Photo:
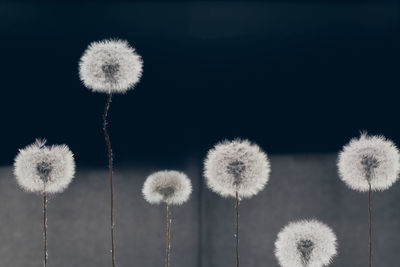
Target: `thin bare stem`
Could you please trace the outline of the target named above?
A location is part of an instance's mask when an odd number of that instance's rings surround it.
[[[369,219],[369,267],[373,266],[372,265],[372,216],[371,199],[371,185],[369,182],[368,200]]]
[[[47,267],[48,256],[47,245],[47,196],[45,190],[43,193],[43,232],[44,250],[44,259],[43,261],[44,267]]]
[[[236,213],[236,232],[235,236],[236,240],[236,266],[238,267],[240,266],[239,255],[239,198],[237,190],[236,193],[236,203],[235,207]]]
[[[170,241],[171,223],[172,219],[171,218],[171,210],[169,205],[167,203],[167,231],[166,248],[166,253],[165,266],[168,267],[169,267],[170,247]]]
[[[115,267],[115,256],[114,235],[114,202],[113,181],[113,157],[110,138],[107,129],[107,117],[110,106],[112,99],[112,94],[110,93],[107,100],[104,111],[103,120],[103,128],[108,151],[109,167],[109,172],[110,194],[110,211],[111,233],[111,245],[112,263],[112,267]]]

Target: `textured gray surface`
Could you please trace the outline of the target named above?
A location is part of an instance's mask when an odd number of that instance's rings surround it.
[[[339,254],[331,266],[367,266],[367,195],[351,191],[339,179],[336,174],[335,155],[299,155],[295,156],[275,156],[271,158],[272,168],[271,179],[264,191],[258,195],[241,203],[241,262],[244,267],[278,266],[273,253],[273,244],[280,229],[291,220],[305,218],[317,218],[330,225],[338,236]],[[76,178],[67,191],[52,198],[49,204],[49,266],[66,267],[74,266],[97,267],[110,267],[109,246],[108,187],[106,170],[94,170],[84,169],[78,171]],[[232,199],[223,199],[208,190],[201,180],[201,160],[182,165],[180,169],[187,172],[193,180],[195,191],[189,202],[173,210],[173,236],[171,267],[192,267],[234,266],[234,203]],[[150,206],[141,198],[141,187],[145,177],[155,169],[144,167],[140,169],[127,166],[120,166],[117,162],[115,175],[117,212],[116,216],[117,266],[138,266],[145,267],[164,266],[165,207]],[[15,184],[10,167],[2,167],[0,171],[0,240],[0,266],[27,267],[42,267],[41,259],[42,255],[41,197],[23,192]],[[400,183],[396,184],[387,191],[373,194],[374,226],[374,262],[376,266],[399,266],[398,254],[400,250],[400,210],[397,203],[400,199]]]

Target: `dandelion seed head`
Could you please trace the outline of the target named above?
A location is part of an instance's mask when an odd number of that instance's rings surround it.
[[[158,204],[163,202],[169,205],[178,205],[182,204],[187,201],[192,191],[191,183],[187,175],[181,172],[175,171],[160,171],[152,174],[147,178],[144,184],[142,191],[144,197],[149,203],[154,204]]]
[[[353,138],[348,144],[344,146],[338,157],[338,170],[340,178],[351,188],[358,191],[364,192],[369,190],[369,184],[371,184],[371,189],[375,191],[380,191],[388,189],[399,177],[400,165],[400,161],[399,152],[394,143],[382,136],[369,136],[364,133],[358,138]]]
[[[136,83],[140,80],[142,74],[143,64],[141,57],[136,52],[134,48],[129,45],[127,41],[115,39],[117,40],[105,40],[91,43],[81,58],[79,64],[79,70],[80,78],[85,86],[96,92],[111,93],[124,93],[128,90],[134,87]]]
[[[256,194],[263,189],[268,181],[270,172],[270,164],[267,155],[262,151],[258,145],[254,144],[247,140],[236,139],[232,141],[224,141],[216,145],[209,151],[204,163],[204,174],[208,187],[213,191],[224,197],[235,197],[237,192],[240,198],[248,198]]]
[[[329,265],[331,263],[332,259],[337,253],[337,238],[333,231],[326,225],[316,220],[303,220],[290,223],[278,234],[278,237],[275,243],[275,254],[281,267],[320,267]]]
[[[14,174],[19,185],[25,190],[30,192],[47,193],[55,193],[64,191],[73,179],[75,172],[75,164],[73,154],[66,145],[62,145],[46,146],[46,140],[37,139],[36,142],[20,150],[14,161]]]

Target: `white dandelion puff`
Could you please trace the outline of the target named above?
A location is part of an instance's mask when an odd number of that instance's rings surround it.
[[[65,190],[73,179],[75,171],[75,164],[73,154],[66,145],[60,145],[46,146],[46,140],[36,140],[36,142],[20,150],[15,159],[14,166],[14,174],[19,185],[26,191],[44,193],[57,193]]]
[[[111,143],[107,127],[108,123],[107,120],[113,93],[124,93],[135,86],[141,78],[143,70],[143,62],[141,58],[136,52],[134,48],[129,45],[127,41],[115,39],[111,40],[105,40],[91,43],[82,56],[79,63],[79,72],[80,78],[85,86],[95,92],[107,93],[108,96],[103,115],[103,128],[105,136],[109,161],[110,200],[111,238],[111,250],[112,266],[116,265],[115,261],[114,222],[114,207],[113,172],[113,159]]]
[[[340,177],[349,187],[355,190],[363,192],[368,191],[370,186],[372,191],[380,191],[388,189],[399,177],[400,163],[399,152],[394,143],[382,136],[368,136],[367,134],[363,134],[358,138],[352,139],[343,149],[339,154],[338,161],[338,169]]]
[[[332,259],[337,253],[337,240],[336,236],[330,227],[316,220],[303,220],[290,223],[278,234],[278,237],[275,243],[275,254],[281,267],[318,267],[327,266],[331,263]]]
[[[141,58],[136,52],[134,48],[129,45],[127,41],[115,39],[116,40],[105,40],[97,42],[92,42],[82,56],[79,63],[79,70],[80,78],[85,86],[96,92],[111,93],[124,93],[129,89],[133,88],[140,79],[142,74],[143,63]]]
[[[142,192],[144,197],[149,203],[154,204],[158,204],[163,202],[169,205],[179,205],[187,201],[192,191],[191,183],[187,175],[181,172],[175,171],[160,171],[150,175],[146,180],[144,184]]]
[[[368,220],[369,226],[368,236],[369,248],[369,266],[371,266],[372,260],[372,199],[371,197],[372,191],[382,191],[387,189],[393,185],[397,180],[399,176],[400,167],[399,152],[394,143],[382,136],[370,136],[364,133],[358,138],[353,138],[348,144],[344,146],[338,157],[338,170],[340,178],[352,189],[362,192],[368,192],[368,206],[369,216]]]
[[[187,175],[181,172],[175,171],[160,171],[152,174],[147,178],[143,186],[142,192],[144,197],[149,203],[153,204],[166,203],[167,209],[167,222],[166,245],[166,251],[165,260],[166,266],[169,266],[170,254],[171,224],[172,222],[171,209],[170,205],[178,205],[182,204],[187,201],[192,191],[191,183]]]
[[[267,155],[262,151],[258,145],[250,143],[248,140],[237,139],[232,141],[224,141],[219,143],[209,150],[208,154],[204,162],[204,174],[208,187],[213,191],[219,194],[223,197],[235,197],[235,216],[236,230],[235,234],[236,244],[236,265],[240,266],[239,243],[239,207],[240,199],[244,198],[248,198],[255,195],[263,189],[268,181],[270,172],[270,164]]]
[[[225,141],[218,144],[208,152],[204,165],[204,174],[208,187],[213,191],[224,197],[235,197],[237,192],[240,198],[248,198],[256,194],[263,189],[268,181],[270,173],[270,164],[267,155],[262,151],[258,145],[250,143],[248,140],[241,140],[237,139],[233,141]]]
[[[20,150],[15,159],[14,166],[14,174],[19,185],[26,191],[41,193],[43,196],[43,240],[44,244],[43,248],[44,256],[43,262],[45,267],[47,266],[48,257],[47,244],[47,193],[58,193],[64,191],[73,179],[75,172],[75,164],[73,154],[66,145],[60,145],[46,146],[46,140],[37,139],[36,142]]]

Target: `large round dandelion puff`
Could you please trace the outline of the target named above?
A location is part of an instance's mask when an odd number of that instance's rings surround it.
[[[225,141],[218,144],[208,152],[204,165],[205,166],[204,173],[208,187],[213,191],[224,197],[235,197],[237,192],[240,198],[248,198],[256,194],[263,189],[269,179],[270,171],[270,164],[267,155],[262,151],[258,145],[250,143],[248,140],[241,140],[237,139],[233,141]]]
[[[208,187],[213,191],[224,197],[235,197],[235,213],[236,231],[235,235],[236,243],[236,266],[240,267],[239,250],[239,203],[241,198],[248,198],[255,195],[263,189],[268,181],[270,172],[270,164],[267,155],[262,151],[258,145],[252,143],[247,140],[237,139],[233,141],[225,141],[216,145],[209,151],[204,163],[204,174]]]
[[[73,154],[66,145],[45,146],[46,140],[37,140],[36,142],[20,150],[14,162],[14,174],[19,185],[26,191],[44,193],[57,193],[65,190],[73,179],[75,171],[75,164]]]
[[[162,202],[166,203],[168,205],[179,205],[187,201],[192,191],[191,183],[186,174],[176,171],[159,171],[149,176],[146,180],[144,184],[142,192],[144,197],[149,203],[154,204],[158,204]]]
[[[372,212],[371,197],[372,191],[382,191],[387,189],[395,183],[399,176],[400,166],[400,161],[399,152],[394,143],[382,136],[369,136],[363,132],[360,137],[352,139],[343,149],[339,154],[338,161],[338,169],[340,178],[352,189],[362,192],[368,192],[369,229],[368,233],[369,239],[369,267],[372,267]]]
[[[327,266],[331,263],[332,259],[337,253],[337,238],[333,231],[326,225],[316,220],[303,220],[289,223],[278,235],[278,237],[275,243],[275,254],[281,267],[320,267]]]
[[[43,260],[44,267],[46,267],[48,259],[47,238],[47,193],[56,193],[64,191],[73,179],[75,171],[75,164],[73,154],[66,145],[60,145],[46,146],[46,140],[37,139],[36,142],[20,150],[15,159],[14,166],[14,171],[18,184],[25,190],[31,192],[37,192],[43,194],[43,239],[44,245],[43,249],[44,253]]]
[[[181,172],[175,171],[160,171],[150,175],[146,180],[143,187],[142,192],[144,197],[149,203],[154,204],[166,203],[167,209],[167,220],[166,249],[165,266],[169,267],[170,253],[170,244],[171,222],[172,222],[170,205],[180,205],[187,201],[192,191],[191,183],[187,175]]]
[[[85,86],[96,92],[111,93],[123,93],[132,88],[141,79],[143,64],[141,57],[136,52],[134,48],[129,45],[127,41],[115,39],[117,40],[105,40],[97,42],[92,42],[82,56],[79,63],[79,71],[80,77]]]
[[[114,203],[113,180],[113,157],[110,137],[107,130],[107,117],[108,115],[113,93],[124,93],[128,90],[133,88],[138,82],[142,76],[143,62],[141,58],[136,52],[134,48],[129,45],[127,41],[115,39],[116,40],[105,40],[91,43],[81,58],[79,64],[79,72],[80,78],[86,87],[95,92],[100,92],[107,93],[108,96],[103,115],[103,127],[107,148],[109,169],[110,191],[110,211],[111,243],[111,253],[112,267],[116,267],[115,260],[114,229]]]
[[[368,191],[370,186],[372,191],[380,191],[388,189],[399,177],[400,165],[400,161],[399,152],[394,143],[386,139],[382,136],[370,136],[363,134],[358,138],[352,139],[349,144],[347,144],[339,154],[338,161],[338,167],[340,178],[352,189],[363,192]]]

